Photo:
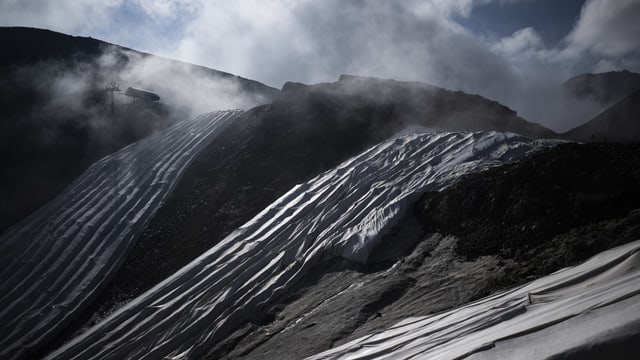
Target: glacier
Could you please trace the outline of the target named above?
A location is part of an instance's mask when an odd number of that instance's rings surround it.
[[[608,355],[617,358],[628,356],[632,349],[637,350],[637,340],[640,327],[640,240],[601,253],[576,267],[566,268],[522,286],[437,315],[409,318],[385,330],[354,340],[335,348],[308,358],[309,360],[350,359],[510,359],[601,358]]]
[[[340,257],[352,261],[364,262],[383,234],[396,224],[409,206],[422,193],[441,189],[451,184],[461,175],[519,159],[529,152],[557,143],[549,140],[532,140],[512,133],[490,132],[469,133],[431,132],[396,137],[375,146],[305,183],[296,186],[205,253],[163,281],[119,309],[104,320],[49,355],[49,359],[118,359],[127,358],[150,359],[178,359],[197,358],[248,320],[252,314],[270,305],[271,301],[284,294],[314,266],[326,257]]]
[[[18,358],[43,343],[89,303],[119,267],[134,244],[137,237],[172,190],[193,158],[243,111],[235,110],[214,112],[181,122],[164,131],[136,142],[96,162],[51,202],[5,232],[0,239],[0,261],[3,265],[0,275],[0,324],[2,336],[0,340],[0,358]]]

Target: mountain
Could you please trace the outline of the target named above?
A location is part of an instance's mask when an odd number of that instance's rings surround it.
[[[563,85],[566,90],[572,95],[577,98],[595,102],[605,108],[619,101],[640,88],[640,74],[631,72],[626,70],[621,71],[616,71],[594,74],[588,73],[576,76],[566,81]]]
[[[561,135],[569,139],[586,142],[605,141],[627,143],[636,142],[640,141],[640,88],[615,104],[608,108],[603,112],[588,122]]]
[[[149,353],[158,358],[175,356],[219,358],[217,345],[236,331],[247,332],[246,323],[270,324],[268,312],[293,290],[333,262],[367,263],[380,240],[380,234],[387,232],[403,214],[411,200],[424,191],[442,189],[460,174],[479,170],[521,157],[529,151],[545,144],[516,135],[491,132],[471,133],[449,133],[445,132],[403,136],[383,142],[302,184],[296,186],[194,261],[59,350],[51,354],[51,358],[69,359],[80,358],[136,358]],[[138,328],[136,337],[130,335],[130,325]],[[394,262],[396,257],[382,252],[382,256]],[[167,294],[174,294],[168,302]]]
[[[459,128],[475,114],[476,127],[487,128],[506,126],[509,130],[520,126],[526,129],[527,123],[510,110],[497,103],[475,96],[431,87],[421,84],[348,77],[343,77],[336,83],[307,86],[288,83],[272,104],[257,107],[237,117],[216,134],[216,140],[200,152],[179,183],[147,225],[140,230],[139,240],[134,232],[129,237],[131,253],[112,275],[106,274],[104,279],[113,278],[94,289],[106,288],[85,310],[65,318],[77,318],[54,343],[70,336],[84,326],[101,318],[119,304],[140,294],[223,239],[228,233],[250,219],[293,186],[335,166],[410,126]],[[9,235],[34,228],[30,220],[8,231]],[[77,200],[57,200],[63,210]],[[59,231],[50,227],[41,234],[46,239],[52,232]],[[90,224],[102,223],[90,217],[82,217]],[[47,215],[36,215],[37,221],[47,222]],[[59,331],[66,324],[60,320],[58,328],[52,330]],[[449,121],[435,121],[439,117],[446,117]],[[128,192],[115,191],[124,197]],[[536,131],[544,128],[530,126]],[[388,98],[383,101],[379,98],[384,95]]]
[[[536,138],[544,137],[549,138],[556,136],[554,132],[540,125],[529,122],[517,116],[516,112],[501,104],[477,95],[467,94],[460,91],[452,91],[416,82],[408,82],[342,75],[338,82],[314,85],[310,87],[294,83],[286,83],[282,91],[291,94],[290,98],[294,101],[313,95],[327,98],[338,95],[353,102],[366,102],[388,107],[388,122],[408,126],[418,126],[451,131],[478,131],[487,130],[508,131]]]
[[[194,261],[51,354],[51,358],[116,358],[146,355],[156,358],[181,355],[191,358],[212,357],[301,358],[388,326],[409,316],[425,315],[463,304],[578,262],[604,249],[636,239],[640,234],[637,166],[640,162],[637,145],[557,145],[502,133],[427,133],[402,136],[385,142],[292,189]],[[496,247],[478,247],[483,235],[490,239],[506,239]],[[521,312],[496,307],[502,323]],[[594,267],[590,265],[575,278],[583,279]],[[610,293],[609,300],[624,299],[623,293]],[[498,167],[504,160],[522,160]],[[627,312],[629,322],[638,313]],[[577,169],[590,173],[591,177],[582,176]],[[529,149],[538,150],[523,159]],[[572,331],[578,340],[581,332]],[[456,223],[465,225],[457,231]],[[466,223],[458,218],[472,219]]]
[[[271,102],[279,91],[255,81],[203,67],[166,59],[90,38],[76,37],[41,29],[4,27],[0,31],[0,45],[4,51],[0,58],[0,161],[3,171],[0,181],[0,233],[50,200],[96,160],[154,132],[161,130],[180,120],[217,109],[240,108],[248,109],[257,105]],[[128,86],[153,90],[160,95],[160,102],[135,101],[123,94]],[[122,91],[107,92],[104,87],[111,82],[119,83]]]
[[[449,311],[452,316],[469,317],[465,307],[457,308],[475,300],[513,288],[517,292],[520,285],[568,266],[576,265],[603,250],[637,240],[640,236],[639,179],[635,166],[640,164],[639,145],[589,144],[561,144],[542,149],[512,163],[465,175],[455,179],[451,185],[437,191],[427,191],[395,222],[395,226],[385,233],[367,263],[358,265],[337,260],[318,266],[298,288],[267,312],[267,320],[252,322],[218,345],[214,358],[301,358],[354,341],[347,351],[354,352],[360,342],[368,349],[375,342],[376,332],[388,329],[391,338],[397,323],[406,319]],[[426,338],[420,344],[421,327],[403,336],[419,348],[440,350],[439,343]],[[494,322],[477,322],[471,317],[465,330],[471,338],[475,333],[472,326],[482,329]],[[402,353],[391,353],[389,349],[399,347],[398,343],[381,342],[380,347],[393,358],[402,358]],[[567,327],[566,333],[584,340],[582,330]],[[631,294],[638,282],[632,278],[625,283]],[[600,269],[616,272],[615,261]],[[630,321],[639,319],[632,309],[626,312]],[[512,305],[519,305],[528,298],[520,296]],[[516,316],[525,308],[517,306],[511,315]],[[456,328],[451,322],[442,322],[446,329]],[[511,318],[505,311],[504,321]],[[456,358],[454,353],[443,358]],[[503,320],[492,319],[498,325]],[[611,293],[613,299],[620,293]]]
[[[111,108],[103,93],[93,108],[105,129],[129,125],[125,118],[145,124],[168,113],[166,125],[152,127],[150,134],[97,160],[54,199],[0,235],[0,256],[5,267],[0,270],[0,354],[4,358],[158,358],[287,358],[386,355],[396,358],[439,353],[442,357],[512,355],[520,349],[544,348],[549,356],[568,357],[615,348],[624,353],[638,336],[636,242],[640,235],[640,152],[637,144],[578,144],[550,139],[559,135],[519,117],[513,110],[482,97],[416,83],[344,75],[336,82],[311,85],[289,82],[266,103],[256,106],[237,86],[214,88],[248,106],[248,110],[216,111],[190,117],[200,103],[185,101],[200,96],[192,76],[193,87],[181,86],[168,103],[118,102],[113,116],[102,116]],[[155,60],[124,50],[106,50],[88,64],[81,56],[65,65],[49,84],[65,88],[79,81],[89,89],[107,78],[101,69],[95,81],[66,71],[113,67],[121,70],[111,73],[141,81],[150,75],[144,69],[163,69]],[[70,107],[56,103],[28,110],[41,117]],[[16,73],[40,74],[39,61]],[[70,113],[90,104],[93,97],[84,97]],[[169,88],[153,88],[164,102]],[[204,106],[215,107],[215,99],[205,96]],[[556,333],[569,340],[558,345]]]
[[[77,311],[87,306],[123,262],[140,233],[172,189],[194,156],[238,115],[240,111],[215,113],[177,124],[161,135],[148,137],[102,159],[93,165],[52,201],[16,226],[10,228],[0,239],[2,263],[7,267],[0,274],[2,292],[0,317],[3,328],[2,357],[17,357],[29,352],[33,344],[44,342],[68,323]],[[49,296],[41,296],[43,287]]]
[[[402,134],[408,127],[458,127],[470,118],[467,106],[430,106],[434,98],[475,105],[479,127],[493,125],[523,126],[512,111],[482,98],[411,83],[343,77],[336,83],[313,85],[287,84],[273,103],[235,114],[195,156],[178,181],[153,214],[134,220],[115,218],[112,233],[136,225],[139,236],[128,236],[126,250],[113,260],[95,258],[74,276],[96,275],[96,263],[113,270],[96,278],[102,280],[92,296],[79,292],[91,303],[77,307],[52,307],[66,322],[57,320],[50,334],[33,344],[30,350],[43,355],[63,345],[53,354],[60,357],[108,356],[101,350],[108,348],[135,353],[155,347],[149,339],[165,339],[153,353],[159,356],[171,355],[189,342],[171,334],[191,334],[190,339],[202,338],[189,352],[216,357],[308,356],[407,317],[446,309],[543,275],[637,236],[637,218],[632,211],[637,203],[637,148],[612,145],[556,145],[556,141],[538,141],[500,132]],[[111,212],[94,210],[77,225],[84,228],[77,241],[104,222],[91,219]],[[146,325],[148,337],[103,332],[112,328],[127,329]],[[47,267],[36,261],[21,264],[22,276]],[[226,284],[223,312],[214,303],[221,285]],[[64,248],[74,249],[59,239],[54,244],[71,258],[84,258]],[[134,184],[113,193],[129,200],[128,190],[148,187]],[[32,338],[26,325],[14,329],[14,336]],[[64,285],[60,294],[63,305],[74,292]],[[162,161],[144,161],[158,169],[173,169]],[[517,159],[524,159],[496,170],[478,171]],[[175,314],[158,296],[185,310]],[[97,194],[80,202],[90,204],[104,197]],[[156,315],[166,319],[164,327],[156,328]],[[582,234],[596,237],[586,247]],[[59,200],[63,210],[76,201]],[[602,187],[614,180],[615,193]],[[307,251],[309,260],[292,261]],[[524,157],[529,149],[539,149],[532,157]],[[581,170],[593,175],[582,182]],[[189,284],[201,283],[204,293]],[[356,282],[364,285],[345,292]],[[214,329],[203,325],[213,323],[222,327]],[[186,323],[181,314],[193,314]],[[432,120],[444,116],[451,122]],[[261,241],[271,244],[262,250]],[[615,230],[616,242],[609,242]]]
[[[249,220],[292,187],[336,166],[349,158],[410,127],[426,127],[459,128],[475,114],[476,128],[500,130],[499,124],[510,129],[529,126],[512,111],[499,104],[474,95],[452,92],[422,84],[363,78],[343,77],[337,82],[310,86],[288,82],[274,103],[255,108],[240,116],[201,152],[167,201],[141,235],[138,244],[101,297],[72,328],[77,329],[111,311],[115,305],[140,294],[216,244],[237,227]],[[531,124],[533,135],[547,132],[543,129]],[[440,117],[447,117],[451,122],[436,121]]]
[[[523,359],[542,359],[552,358],[575,359],[627,358],[635,352],[639,336],[637,303],[640,298],[638,276],[640,240],[599,254],[583,264],[572,268],[568,268],[525,285],[472,303],[468,305],[435,315],[408,318],[383,331],[360,338],[308,359],[360,359],[383,358],[406,359],[424,358]]]
[[[0,27],[0,43],[6,52],[0,59],[0,67],[5,68],[9,67],[18,68],[28,65],[51,61],[71,63],[85,63],[94,61],[99,57],[105,55],[105,49],[113,47],[122,51],[127,51],[131,54],[139,55],[145,58],[153,58],[172,65],[168,68],[176,70],[183,66],[193,71],[201,71],[205,77],[221,78],[236,81],[243,91],[270,98],[277,94],[277,90],[259,82],[228,73],[200,66],[163,58],[150,54],[123,47],[89,37],[72,36],[44,29],[21,27]],[[127,53],[117,54],[115,70],[122,70],[131,59],[127,59]]]

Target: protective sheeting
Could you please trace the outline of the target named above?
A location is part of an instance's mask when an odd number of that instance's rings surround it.
[[[149,137],[128,146],[94,164],[51,202],[20,223],[7,230],[0,240],[0,334],[0,358],[18,358],[43,342],[58,330],[83,307],[118,268],[134,244],[137,237],[171,191],[195,155],[215,137],[216,133],[232,121],[242,111],[223,111],[203,115],[191,120],[181,122],[157,135]]]
[[[323,258],[337,256],[356,261],[364,261],[381,236],[401,218],[406,207],[420,194],[428,190],[436,190],[450,184],[462,174],[483,169],[522,157],[529,151],[550,144],[507,133],[485,132],[481,133],[432,133],[408,135],[382,143],[305,183],[295,187],[207,252],[144,294],[129,303],[94,327],[50,355],[51,359],[171,359],[197,358],[287,291]]]
[[[492,296],[469,305],[433,316],[409,318],[384,331],[360,338],[308,359],[458,359],[462,358],[479,359],[534,359],[557,358],[599,358],[593,352],[607,349],[603,354],[615,354],[628,357],[637,355],[637,340],[640,332],[640,240],[602,253],[578,266],[567,268],[518,288]],[[631,349],[635,349],[633,354],[625,352]]]

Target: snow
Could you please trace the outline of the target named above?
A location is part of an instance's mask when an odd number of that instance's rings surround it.
[[[471,133],[448,133],[444,132],[406,135],[382,143],[305,183],[295,187],[204,254],[156,286],[132,301],[83,334],[48,356],[53,359],[124,359],[197,358],[263,308],[285,293],[325,256],[339,256],[355,261],[366,261],[369,253],[383,234],[399,221],[409,204],[425,191],[440,189],[454,182],[461,174],[480,170],[522,157],[529,151],[554,144],[553,142],[535,141],[514,134],[493,132]]]
[[[42,343],[52,334],[61,328],[82,308],[117,269],[135,243],[137,237],[175,186],[190,162],[240,111],[223,111],[200,116],[192,120],[181,122],[157,135],[146,138],[96,162],[51,202],[20,223],[7,230],[0,239],[0,263],[4,264],[0,272],[0,325],[3,335],[0,339],[0,358],[19,357],[30,348]]]
[[[615,341],[618,349],[640,332],[640,240],[602,253],[576,267],[564,269],[520,287],[481,300],[466,306],[432,316],[409,318],[383,331],[354,340],[341,346],[309,358],[314,359],[368,359],[372,358],[405,359],[455,359],[459,358],[480,359],[539,359],[580,354],[593,348]]]

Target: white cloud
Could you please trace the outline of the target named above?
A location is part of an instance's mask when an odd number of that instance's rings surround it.
[[[457,1],[443,0],[432,0],[430,1],[418,1],[408,2],[408,6],[412,7],[417,14],[425,13],[431,15],[439,15],[448,17],[455,14],[467,17],[469,16],[476,0],[461,0]]]
[[[535,30],[531,27],[526,27],[515,32],[510,36],[501,39],[496,43],[491,45],[492,50],[509,58],[522,57],[523,55],[530,56],[543,48],[544,44],[541,38]]]
[[[29,26],[45,28],[59,31],[75,33],[90,30],[97,24],[105,24],[110,22],[111,11],[121,5],[123,0],[78,0],[74,1],[58,0],[34,0],[30,1],[16,0],[3,0],[0,6],[0,23],[4,26]]]
[[[578,22],[567,38],[569,44],[567,52],[578,55],[582,52],[587,51],[604,56],[617,57],[623,56],[633,52],[637,52],[640,47],[640,0],[618,0],[614,1],[600,0],[590,0],[584,5]]]
[[[305,38],[304,27],[293,13],[298,8],[305,6],[309,1],[270,1],[248,0],[249,1],[225,2],[217,1],[203,2],[197,16],[185,27],[185,35],[173,49],[167,51],[173,52],[184,60],[207,64],[217,68],[250,77],[270,78],[269,73],[288,62],[301,56],[308,57],[308,53],[314,50],[313,44]],[[264,76],[255,76],[260,73]]]
[[[487,39],[481,34],[472,34],[456,22],[456,18],[473,16],[473,8],[490,3],[510,4],[527,0],[407,0],[403,1],[279,0],[206,1],[202,0],[86,0],[71,1],[55,0],[4,0],[0,5],[0,22],[5,25],[29,25],[50,28],[64,32],[102,37],[106,40],[226,71],[277,86],[287,80],[307,82],[334,81],[341,72],[426,82],[445,87],[485,95],[518,110],[526,118],[557,128],[568,107],[545,95],[560,82],[579,71],[627,68],[639,71],[640,28],[636,23],[640,15],[640,0],[588,0],[573,30],[559,47],[546,47],[536,29],[527,26],[502,39]],[[139,25],[122,17],[124,9],[138,11]]]
[[[597,74],[598,73],[613,71],[617,70],[619,66],[616,62],[608,59],[602,59],[595,65],[594,70]]]
[[[257,79],[277,86],[286,80],[313,82],[333,80],[341,73],[354,73],[419,80],[471,90],[474,83],[483,83],[487,69],[478,69],[478,64],[494,67],[493,71],[507,66],[459,25],[450,19],[453,14],[465,15],[470,11],[473,1],[452,2],[440,0],[424,1],[380,1],[376,2],[327,0],[321,3],[309,1],[248,1],[228,3],[208,2],[204,4],[197,19],[190,23],[177,51],[181,58]]]
[[[199,2],[190,0],[135,0],[134,2],[147,14],[153,18],[175,18],[186,12],[191,14],[199,10],[201,5]]]

